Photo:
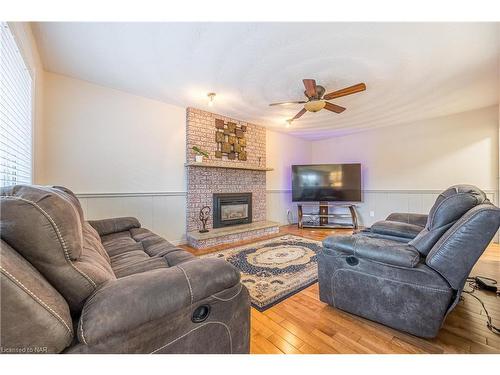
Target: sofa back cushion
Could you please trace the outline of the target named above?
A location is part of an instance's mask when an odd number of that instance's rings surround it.
[[[1,235],[3,239],[34,266],[66,299],[72,312],[78,313],[81,309],[86,298],[96,290],[102,283],[116,278],[107,260],[103,253],[102,244],[96,242],[94,234],[82,223],[83,214],[78,201],[75,196],[59,188],[37,186],[19,185],[2,189],[0,197],[1,207]]]
[[[1,346],[5,353],[36,353],[40,352],[57,353],[61,351],[71,344],[74,336],[72,321],[68,305],[65,300],[34,267],[5,242],[0,241],[0,276],[1,310],[0,314],[1,326]]]
[[[83,210],[79,201],[75,194],[69,189],[65,187],[61,186],[53,186],[52,188],[62,192],[66,194],[61,194],[61,196],[69,201],[77,212],[80,219],[80,222],[83,223],[84,221],[84,215]]]
[[[429,213],[425,227],[409,244],[415,247],[422,255],[426,256],[442,235],[459,219],[467,212],[474,207],[481,204],[489,202],[484,192],[472,185],[456,185],[447,189],[439,195]]]
[[[444,235],[440,237],[429,253],[426,259],[426,264],[435,270],[444,277],[455,290],[461,289],[472,268],[484,251],[498,230],[500,225],[500,209],[488,202],[472,208],[449,228]]]

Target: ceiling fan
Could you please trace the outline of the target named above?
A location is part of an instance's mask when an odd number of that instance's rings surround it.
[[[299,118],[308,111],[311,112],[317,112],[324,109],[337,113],[343,112],[346,108],[337,105],[329,102],[327,100],[338,98],[366,90],[366,86],[363,82],[358,84],[325,94],[325,89],[323,86],[317,85],[315,79],[303,79],[303,83],[305,87],[304,95],[307,97],[308,101],[292,101],[268,104],[271,106],[295,104],[304,104],[304,107],[291,119],[286,121],[292,121]]]

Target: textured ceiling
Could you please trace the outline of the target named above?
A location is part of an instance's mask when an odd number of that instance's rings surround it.
[[[38,23],[33,26],[46,70],[185,107],[193,106],[245,120],[310,139],[314,139],[371,128],[399,124],[498,104],[498,77],[499,25],[493,23],[190,23]],[[313,78],[330,92],[359,82],[366,82],[367,91],[334,100],[336,104],[348,107],[344,113],[337,114],[326,111],[307,113],[289,129],[285,129],[285,120],[300,110],[302,106],[268,107],[271,102],[304,99],[302,78]],[[206,94],[211,91],[217,92],[216,105],[211,108],[207,106]]]

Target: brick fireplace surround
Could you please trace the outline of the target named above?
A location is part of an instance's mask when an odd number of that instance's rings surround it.
[[[186,221],[188,243],[195,248],[204,248],[230,242],[253,238],[278,232],[279,228],[277,223],[266,225],[259,225],[266,222],[266,147],[266,133],[264,127],[193,108],[187,108],[186,137],[187,203]],[[213,193],[252,193],[252,223],[247,226],[235,226],[235,232],[231,232],[231,227],[225,228],[223,235],[215,236],[216,231],[212,230],[213,221],[212,210],[206,227],[212,232],[207,237],[199,238],[198,231],[201,226],[199,219],[199,211],[204,206],[208,206],[213,210]],[[217,146],[215,139],[215,119],[247,126],[245,137],[247,141],[247,161],[229,160],[224,155],[222,160],[215,157]],[[209,158],[204,158],[204,163],[210,167],[197,164],[193,165],[195,161],[195,154],[192,149],[194,145],[208,152]],[[235,168],[254,168],[262,170],[239,169]]]

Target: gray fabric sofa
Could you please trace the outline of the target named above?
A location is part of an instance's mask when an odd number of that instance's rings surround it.
[[[330,236],[323,241],[324,251],[318,256],[320,300],[337,308],[421,337],[435,337],[447,315],[457,304],[469,273],[500,227],[500,209],[491,204],[484,193],[476,187],[468,185],[456,185],[440,194],[428,215],[404,214],[398,213],[390,215],[386,220],[374,224],[371,228],[349,236]]]
[[[175,246],[141,226],[135,218],[118,218],[86,222],[79,201],[71,191],[62,187],[25,186],[21,185],[2,189],[0,196],[1,230],[1,326],[0,345],[3,353],[242,353],[249,353],[250,302],[248,292],[241,283],[239,271],[225,261],[218,259],[199,259]]]

